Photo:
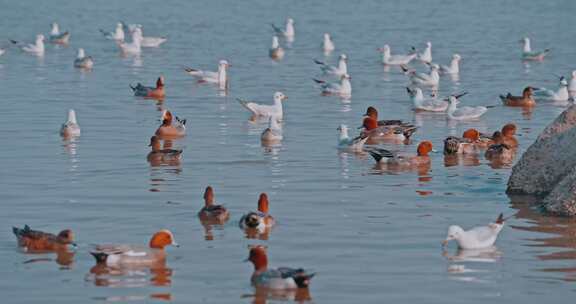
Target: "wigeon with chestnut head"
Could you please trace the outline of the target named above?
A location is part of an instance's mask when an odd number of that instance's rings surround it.
[[[150,140],[150,144],[151,150],[147,157],[148,162],[155,164],[170,164],[181,161],[180,160],[183,150],[179,149],[180,150],[165,148],[161,148],[161,141],[158,136],[152,136]]]
[[[165,139],[169,139],[181,137],[186,135],[186,119],[181,119],[176,116],[174,120],[171,112],[167,110],[164,110],[161,117],[162,123],[160,127],[156,130],[155,135]]]
[[[13,227],[13,232],[16,237],[18,242],[18,246],[22,247],[25,251],[33,253],[36,252],[51,252],[64,251],[68,249],[70,245],[73,246],[77,246],[74,242],[74,234],[70,229],[63,230],[56,235],[49,233],[31,229],[27,224],[23,228]]]
[[[311,273],[302,268],[297,268],[281,267],[276,269],[272,268],[268,268],[268,262],[266,250],[262,246],[257,246],[250,249],[249,256],[246,261],[250,261],[254,267],[254,271],[251,277],[251,282],[254,287],[258,288],[260,287],[275,290],[286,290],[302,288],[308,288],[310,281],[316,273]]]
[[[204,193],[204,198],[205,204],[203,208],[198,212],[198,216],[203,223],[210,224],[224,224],[228,220],[230,216],[228,210],[224,206],[220,205],[214,203],[214,192],[212,186],[207,186]]]
[[[511,123],[504,125],[501,131],[503,139],[503,143],[507,145],[511,148],[515,148],[518,146],[518,142],[516,138],[515,137],[516,132],[516,128],[515,124]]]
[[[418,144],[417,150],[417,155],[406,154],[402,154],[384,149],[374,149],[369,151],[370,155],[375,159],[378,164],[392,165],[392,166],[409,169],[424,165],[430,165],[430,160],[429,153],[434,152],[432,143],[429,141],[423,141]]]
[[[523,90],[522,96],[514,96],[509,92],[506,96],[502,95],[499,96],[504,105],[514,107],[531,107],[537,105],[533,97],[533,88],[529,86]]]
[[[165,261],[166,257],[165,247],[170,245],[179,247],[174,238],[172,232],[166,229],[162,229],[154,234],[150,240],[148,247],[144,246],[122,245],[97,245],[91,253],[99,264],[104,264],[110,266],[126,267],[135,266],[151,266],[157,263]]]
[[[271,228],[275,224],[275,220],[269,213],[269,202],[268,197],[266,193],[261,193],[259,197],[258,204],[258,211],[254,212],[250,212],[242,216],[239,224],[242,229],[256,229],[257,231],[264,232],[267,228]]]
[[[133,91],[135,96],[157,99],[163,99],[165,96],[165,86],[164,77],[160,76],[157,80],[156,87],[151,87],[145,86],[139,83],[135,86],[130,85],[130,87]]]
[[[410,123],[399,120],[378,120],[378,111],[373,106],[368,107],[364,116],[363,125],[364,133],[374,139],[393,139],[408,140],[417,129],[417,127]]]

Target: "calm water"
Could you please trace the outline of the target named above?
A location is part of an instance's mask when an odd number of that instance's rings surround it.
[[[167,4],[156,1],[4,1],[0,1],[0,42],[9,39],[31,40],[39,32],[47,33],[53,20],[72,32],[70,47],[48,46],[43,60],[11,50],[0,58],[0,94],[2,101],[0,172],[2,199],[0,250],[4,266],[0,268],[2,303],[56,302],[61,303],[156,301],[223,303],[263,303],[267,298],[255,297],[249,282],[252,266],[243,262],[250,244],[267,244],[271,266],[301,266],[318,271],[307,296],[317,303],[380,303],[384,300],[435,303],[509,302],[559,302],[574,295],[576,276],[576,221],[543,217],[524,202],[512,202],[504,193],[510,168],[493,169],[481,156],[446,168],[442,154],[433,154],[430,172],[393,174],[375,170],[371,157],[337,152],[336,129],[341,122],[356,128],[367,106],[376,105],[382,117],[411,120],[421,126],[414,141],[429,139],[440,149],[443,137],[474,127],[490,133],[507,122],[518,123],[522,152],[563,108],[540,104],[532,114],[499,106],[490,110],[479,122],[451,124],[441,115],[414,115],[405,93],[406,77],[397,71],[384,72],[376,48],[388,42],[396,53],[432,40],[434,60],[446,64],[454,51],[463,55],[460,81],[442,78],[441,94],[469,90],[462,103],[473,105],[497,105],[499,93],[518,93],[526,85],[556,87],[555,74],[567,74],[573,69],[576,1],[368,1],[356,2],[268,1],[171,1]],[[90,272],[95,260],[86,252],[93,243],[144,243],[156,229],[171,228],[182,248],[170,248],[166,268],[96,276]],[[151,167],[146,160],[148,139],[159,123],[160,111],[167,108],[188,120],[188,136],[175,144],[186,151],[179,166]],[[445,254],[439,246],[450,223],[468,227],[492,221],[500,212],[515,214],[497,242],[498,251],[459,254],[453,244]],[[18,251],[10,227],[26,225],[55,232],[68,227],[76,232],[79,245],[76,256],[28,255]],[[285,104],[284,141],[280,147],[263,148],[258,137],[266,125],[248,123],[248,114],[236,101],[237,97],[266,101],[279,89],[290,97]],[[335,61],[341,51],[348,55],[354,95],[350,103],[319,95],[310,78],[319,74],[311,59]],[[159,49],[145,49],[140,59],[120,57],[115,45],[101,37],[98,28],[111,30],[118,20],[143,24],[145,35],[168,35],[169,41]],[[279,222],[266,241],[247,239],[236,223],[242,213],[255,208],[259,192],[269,192],[272,212]],[[205,185],[215,186],[216,199],[230,209],[233,218],[224,227],[206,231],[196,217]],[[224,57],[231,62],[231,89],[226,96],[213,87],[198,85],[182,69],[185,64],[211,70]],[[271,38],[270,22],[282,23],[288,15],[295,19],[297,38],[281,63],[266,57]],[[151,85],[160,73],[166,77],[167,97],[163,104],[132,97],[128,85],[140,81]],[[553,48],[545,63],[521,64],[518,39],[525,35],[532,37],[533,48]],[[76,109],[83,136],[72,144],[63,142],[57,133],[69,107]],[[71,67],[77,47],[83,47],[96,61],[93,72],[83,73]],[[325,59],[319,48],[322,32],[331,32],[338,50]],[[389,148],[415,151],[415,144]]]

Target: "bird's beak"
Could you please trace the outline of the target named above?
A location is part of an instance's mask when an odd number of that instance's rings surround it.
[[[442,247],[446,247],[447,246],[449,241],[448,240],[444,240],[442,243]]]
[[[245,263],[251,261],[248,259],[250,258],[247,258],[242,261]]]
[[[287,100],[288,98],[289,97],[285,95],[282,100]]]
[[[434,149],[432,149],[431,152],[434,153],[438,153],[438,150]]]
[[[172,246],[176,247],[180,247],[180,246],[177,242],[173,241],[172,244]]]

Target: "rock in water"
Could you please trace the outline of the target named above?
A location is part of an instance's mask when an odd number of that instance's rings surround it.
[[[560,215],[569,216],[576,216],[576,105],[572,105],[562,113],[549,125],[543,131],[536,140],[526,151],[514,166],[508,183],[507,194],[512,195],[533,195],[542,198],[543,207],[549,212]]]

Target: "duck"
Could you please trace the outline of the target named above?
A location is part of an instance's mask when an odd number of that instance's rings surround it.
[[[345,75],[340,76],[340,83],[331,83],[324,80],[317,79],[313,79],[320,87],[322,95],[327,96],[333,95],[342,97],[346,98],[351,97],[352,88],[350,81],[351,77],[347,74],[343,74]]]
[[[284,49],[280,46],[278,37],[277,36],[273,36],[272,40],[272,44],[270,49],[269,50],[269,57],[275,60],[279,60],[283,58],[285,53]]]
[[[428,64],[432,62],[432,52],[431,47],[432,49],[432,44],[429,40],[427,43],[426,41],[426,47],[422,53],[417,54],[417,59],[422,62]]]
[[[355,152],[362,152],[365,144],[368,139],[368,136],[359,136],[355,138],[350,138],[348,133],[349,129],[347,125],[342,124],[336,129],[339,131],[338,144],[338,149],[346,149]]]
[[[172,163],[179,160],[183,151],[182,149],[175,150],[177,149],[163,148],[161,146],[161,142],[159,136],[154,135],[150,139],[150,143],[148,146],[152,148],[147,157],[147,160],[151,163],[158,163],[162,164],[168,163]]]
[[[428,86],[436,88],[438,87],[440,78],[439,73],[439,65],[432,63],[430,66],[430,73],[420,73],[413,69],[411,69],[404,65],[401,65],[402,70],[408,75],[411,83],[416,86]]]
[[[324,33],[323,38],[322,46],[322,50],[326,53],[329,53],[335,50],[335,46],[331,38],[331,35],[328,33]]]
[[[493,136],[494,142],[493,144],[489,146],[484,155],[486,159],[493,162],[508,163],[512,162],[515,153],[514,148],[504,142],[504,137],[500,131],[496,131]]]
[[[369,150],[370,155],[373,157],[378,164],[382,164],[390,166],[396,166],[404,168],[410,168],[417,167],[430,164],[430,160],[429,153],[434,151],[432,143],[429,141],[421,141],[417,147],[417,155],[401,154],[384,149],[374,148],[376,149]]]
[[[269,120],[269,125],[261,134],[261,142],[265,144],[270,144],[277,143],[281,141],[282,141],[283,137],[282,127],[278,124],[278,119],[270,115]]]
[[[569,85],[564,76],[559,77],[559,88],[555,91],[543,88],[534,88],[533,97],[537,100],[543,100],[557,102],[565,102],[569,101],[570,97],[569,89],[568,87]]]
[[[52,23],[51,26],[51,31],[49,36],[49,40],[51,43],[58,44],[69,44],[70,32],[68,31],[61,33],[59,29],[59,25],[56,23]]]
[[[422,89],[417,87],[412,88],[406,87],[407,92],[413,105],[413,111],[430,112],[444,112],[448,109],[449,103],[447,100],[441,99],[434,94],[430,97],[426,98],[424,97]],[[465,95],[467,93],[464,93],[456,97],[458,98]]]
[[[156,87],[151,87],[145,86],[138,82],[136,86],[129,85],[133,91],[135,96],[148,98],[161,99],[165,98],[165,86],[164,77],[160,76],[156,82]]]
[[[447,137],[444,141],[444,147],[443,151],[444,155],[467,154],[474,154],[478,153],[481,149],[485,149],[487,145],[486,140],[492,140],[481,136],[481,134],[478,130],[474,129],[469,129],[464,132],[462,137],[451,136]]]
[[[518,142],[515,136],[516,132],[517,129],[515,124],[511,123],[504,125],[501,130],[502,138],[502,142],[512,148],[514,148],[518,147]]]
[[[64,138],[66,139],[80,136],[81,132],[80,126],[79,126],[77,122],[75,110],[71,109],[69,109],[67,117],[67,121],[63,124],[62,125],[60,129],[60,135]]]
[[[537,105],[533,97],[534,88],[529,86],[523,90],[522,96],[514,96],[508,92],[506,96],[502,95],[499,96],[504,105],[514,107],[531,107]]]
[[[118,43],[118,47],[120,48],[122,55],[135,55],[137,56],[141,54],[142,40],[142,32],[140,28],[136,28],[132,34],[132,41],[130,42],[120,42]]]
[[[214,203],[214,192],[212,186],[207,186],[205,189],[204,196],[205,204],[203,208],[198,212],[198,216],[203,223],[212,223],[223,224],[228,220],[230,216],[229,212],[223,205],[219,205]]]
[[[284,38],[288,41],[293,41],[295,37],[294,20],[291,18],[287,18],[285,28],[284,30],[278,27],[274,24],[271,24],[272,27],[276,35]]]
[[[454,54],[450,63],[450,65],[440,65],[440,74],[444,74],[444,75],[448,74],[453,75],[459,74],[459,63],[462,57],[458,54]]]
[[[175,240],[172,232],[167,229],[162,229],[155,233],[150,240],[148,247],[143,246],[125,245],[96,245],[90,253],[95,258],[97,263],[109,266],[125,267],[136,266],[152,266],[158,263],[164,262],[166,259],[165,247],[170,246],[180,247]]]
[[[254,102],[248,101],[241,99],[237,99],[242,106],[252,113],[251,120],[254,121],[258,118],[264,118],[269,119],[270,117],[274,117],[278,120],[283,120],[283,101],[287,100],[288,98],[284,93],[280,92],[275,92],[273,96],[274,103],[271,105],[259,104]]]
[[[275,220],[269,213],[269,202],[268,197],[266,193],[261,193],[259,197],[258,204],[258,211],[254,212],[250,212],[242,216],[240,220],[239,225],[242,229],[255,229],[259,231],[264,232],[268,228],[272,228],[275,224]]]
[[[32,230],[27,224],[22,228],[13,227],[12,230],[17,239],[18,245],[28,252],[55,252],[68,250],[70,246],[76,246],[74,239],[74,233],[69,229],[62,230],[57,235],[37,230]]]
[[[492,247],[496,241],[500,232],[503,229],[505,221],[502,214],[500,214],[494,223],[490,223],[486,226],[475,227],[469,230],[465,230],[459,226],[453,225],[448,228],[448,234],[446,238],[442,243],[443,247],[447,245],[449,241],[454,240],[458,243],[458,247],[462,249],[482,249]]]
[[[254,271],[251,277],[251,282],[254,287],[259,288],[263,288],[271,290],[291,290],[304,288],[308,288],[311,279],[314,277],[315,273],[311,273],[301,268],[291,268],[287,267],[273,268],[268,268],[268,263],[267,254],[263,246],[255,246],[250,249],[249,256],[246,261],[250,261],[254,267]]]
[[[119,22],[116,26],[115,30],[111,32],[100,29],[100,31],[104,36],[105,38],[109,40],[113,40],[117,42],[123,42],[125,39],[125,33],[123,28],[123,24]]]
[[[197,79],[199,83],[207,83],[216,84],[222,89],[228,88],[228,81],[227,69],[231,66],[227,60],[220,60],[218,66],[218,72],[209,71],[205,71],[197,69],[191,68],[185,68],[186,72]]]
[[[44,41],[45,38],[43,34],[38,34],[36,37],[35,43],[33,44],[27,44],[19,42],[14,40],[10,40],[13,44],[17,45],[22,51],[33,55],[39,56],[43,56],[45,52],[45,48]]]
[[[314,62],[320,66],[320,68],[324,74],[329,75],[338,76],[336,77],[341,77],[344,75],[348,74],[347,63],[347,55],[342,53],[339,57],[338,64],[337,66],[333,66],[329,65],[324,62],[318,60],[314,60]]]
[[[487,112],[487,108],[484,106],[480,106],[472,107],[468,106],[457,108],[458,100],[456,95],[452,95],[448,98],[450,103],[447,111],[447,115],[450,120],[470,120],[477,119]]]
[[[400,120],[378,120],[378,111],[373,107],[371,106],[367,108],[364,118],[362,128],[364,129],[363,134],[374,139],[384,139],[407,140],[414,134],[418,128],[411,123]]]
[[[92,69],[94,62],[91,56],[87,56],[85,55],[85,51],[83,48],[79,48],[78,50],[76,59],[74,61],[74,67],[84,69]]]
[[[185,119],[181,119],[177,117],[174,120],[172,114],[169,110],[164,110],[161,119],[162,123],[160,127],[156,130],[155,135],[160,137],[167,138],[181,137],[186,135],[186,129],[185,125],[187,121]]]
[[[525,37],[519,41],[523,43],[522,58],[523,60],[530,61],[540,61],[544,60],[545,56],[550,52],[550,49],[546,49],[542,51],[532,51],[531,46],[530,39],[527,37]]]
[[[417,53],[413,51],[412,53],[405,55],[401,55],[397,54],[395,55],[391,55],[391,50],[390,45],[386,44],[382,47],[377,50],[383,53],[382,62],[385,65],[393,66],[396,65],[404,66],[407,65],[413,60],[417,57]]]

